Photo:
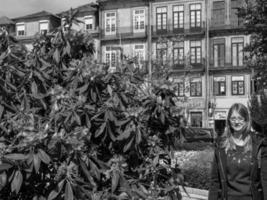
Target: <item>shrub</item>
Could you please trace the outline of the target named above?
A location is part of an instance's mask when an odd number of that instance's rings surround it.
[[[16,44],[10,44],[10,36],[4,31],[0,36],[3,43],[0,53],[0,128],[1,148],[0,181],[1,185],[0,199],[15,200],[49,200],[114,199],[155,199],[163,197],[170,199],[181,199],[178,186],[183,183],[183,177],[179,169],[170,165],[170,151],[173,147],[174,133],[179,126],[178,121],[173,112],[175,105],[173,100],[174,94],[166,85],[152,86],[144,90],[145,80],[138,70],[129,69],[126,64],[119,72],[109,73],[106,66],[95,64],[90,56],[92,51],[89,36],[84,33],[73,33],[70,29],[65,33],[59,30],[48,36],[42,36],[36,41],[33,51],[29,53],[19,51],[19,54],[14,54]]]

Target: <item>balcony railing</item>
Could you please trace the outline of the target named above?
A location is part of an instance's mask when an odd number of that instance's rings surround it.
[[[201,26],[196,27],[192,27],[190,23],[187,23],[182,26],[184,27],[177,28],[173,25],[175,24],[167,24],[166,26],[162,26],[160,27],[156,25],[153,25],[152,28],[152,34],[153,36],[170,35],[183,34],[181,35],[199,34],[204,34],[205,32],[205,25],[204,21],[201,25]]]
[[[229,22],[231,23],[229,24],[227,24],[214,21],[211,21],[210,28],[211,31],[216,30],[230,30],[243,29],[245,28],[244,23],[244,21],[242,20],[233,20]]]
[[[243,65],[235,66],[232,65],[232,63],[224,63],[223,65],[215,66],[213,62],[210,63],[210,70],[214,71],[227,70],[236,70],[245,69],[246,67],[246,63],[244,60]]]
[[[113,30],[111,29],[101,29],[100,33],[101,35],[101,39],[107,39],[107,40],[111,39],[115,39],[132,38],[142,38],[147,36],[147,26],[145,26],[141,29],[136,29],[132,26],[128,26],[130,27],[118,27]]]
[[[152,65],[159,65],[169,67],[171,68],[168,68],[175,72],[192,71],[203,71],[205,67],[205,60],[203,57],[199,63],[190,63],[190,60],[184,60],[184,62],[176,62],[171,58],[167,58],[169,59],[158,59],[152,60]]]

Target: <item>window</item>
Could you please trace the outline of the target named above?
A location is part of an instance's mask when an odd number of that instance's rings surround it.
[[[157,43],[156,46],[156,56],[158,61],[162,64],[166,64],[167,60],[167,43],[165,42],[161,43]]]
[[[145,59],[145,48],[143,44],[139,44],[134,46],[134,51],[135,57],[137,57],[139,61],[144,61]]]
[[[242,38],[232,38],[232,65],[235,66],[243,66],[243,61],[244,53],[243,55],[244,39]]]
[[[111,67],[116,67],[117,61],[118,61],[117,54],[117,49],[116,47],[112,47],[108,46],[107,48],[106,46],[105,58],[106,56],[106,64],[107,64]]]
[[[190,27],[193,28],[197,28],[201,27],[201,4],[191,4],[190,7]]]
[[[223,39],[220,39],[212,41],[214,42],[213,49],[214,63],[214,67],[223,67],[225,63],[225,40]]]
[[[202,127],[202,112],[190,112],[191,126],[194,127]]]
[[[43,34],[47,34],[47,33],[49,29],[49,22],[47,21],[40,21],[39,23],[40,33]]]
[[[214,77],[213,86],[214,96],[225,96],[226,94],[226,77]]]
[[[117,33],[116,32],[116,13],[114,12],[109,12],[111,13],[106,13],[105,18],[106,16],[105,21],[105,33],[108,35]]]
[[[17,32],[17,36],[24,36],[25,34],[25,24],[23,23],[18,24],[16,26]]]
[[[136,32],[140,31],[144,31],[145,29],[145,10],[143,9],[137,9],[139,10],[134,10],[134,16],[133,14],[134,20],[134,31]]]
[[[173,45],[173,63],[177,65],[183,65],[184,63],[184,42],[174,42]]]
[[[167,29],[167,7],[158,7],[156,10],[156,23],[157,31],[166,31]]]
[[[201,41],[191,41],[190,44],[190,60],[191,64],[200,64],[201,62]]]
[[[198,96],[202,96],[202,83],[201,78],[193,78],[192,80],[191,78],[190,85],[190,96],[194,97]]]
[[[183,97],[185,93],[185,89],[184,84],[183,82],[178,82],[177,85],[177,96],[182,97]]]
[[[237,26],[241,25],[243,21],[242,18],[238,17],[238,9],[242,7],[243,1],[244,0],[231,0],[231,4],[230,19],[231,25],[233,25]]]
[[[225,21],[225,1],[215,1],[214,3],[213,1],[212,17],[212,25],[217,26],[224,25]]]
[[[183,29],[184,27],[184,6],[182,5],[178,5],[180,6],[174,6],[173,9],[173,28],[174,30],[179,29]]]
[[[85,26],[85,30],[93,30],[93,17],[89,16],[91,17],[85,17],[84,20]]]
[[[244,76],[233,76],[232,79],[232,95],[243,95],[245,94],[244,81]]]

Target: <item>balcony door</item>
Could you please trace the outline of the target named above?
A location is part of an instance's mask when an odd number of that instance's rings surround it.
[[[109,12],[105,14],[105,35],[112,35],[116,34],[116,13],[114,12]]]

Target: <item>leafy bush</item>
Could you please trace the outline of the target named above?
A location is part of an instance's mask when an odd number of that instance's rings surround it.
[[[212,158],[213,160],[213,149],[207,146],[205,150],[195,150],[185,151],[187,150],[180,151],[175,153],[176,161],[181,169],[184,175],[186,184],[187,186],[200,189],[209,189],[210,177]]]
[[[29,53],[20,49],[20,45],[13,43],[13,39],[5,32],[1,32],[0,73],[0,156],[1,160],[0,169],[0,199],[13,200],[55,200],[110,199],[156,199],[164,197],[168,199],[181,199],[178,184],[182,184],[183,177],[178,168],[170,163],[175,131],[179,126],[178,121],[173,112],[175,105],[173,101],[174,94],[166,85],[145,87],[145,80],[138,70],[129,69],[127,65],[115,73],[109,73],[106,66],[95,64],[90,56],[93,51],[89,36],[85,33],[76,33],[69,29],[66,33],[59,29],[53,35],[43,36],[36,40],[33,51]]]

